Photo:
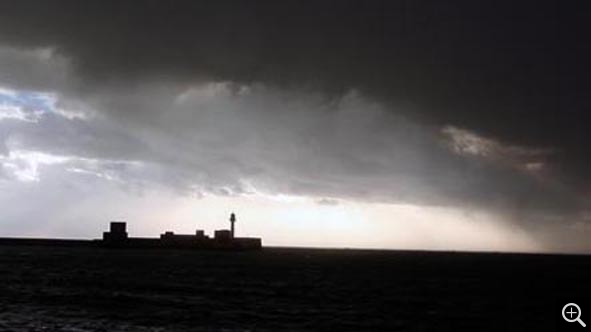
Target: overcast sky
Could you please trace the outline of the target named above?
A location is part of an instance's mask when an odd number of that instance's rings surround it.
[[[299,246],[591,252],[591,155],[587,144],[591,138],[589,85],[591,46],[588,40],[588,9],[558,1],[57,1],[0,1],[0,234],[10,236],[96,237],[111,219],[128,220],[132,234],[154,236],[168,228],[180,232],[226,227],[229,212],[238,213],[238,234],[262,236],[265,244]]]

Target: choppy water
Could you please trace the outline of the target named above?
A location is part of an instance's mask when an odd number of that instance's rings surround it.
[[[216,252],[92,249],[88,248],[0,247],[0,331],[297,331],[331,330],[335,331],[477,330],[517,330],[550,329],[554,328],[554,297],[576,290],[590,294],[591,261],[588,257],[364,251],[342,250],[267,249],[262,252]]]

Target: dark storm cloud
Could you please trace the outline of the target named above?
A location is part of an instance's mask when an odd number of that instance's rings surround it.
[[[263,82],[294,87],[308,86],[338,94],[353,87],[385,101],[416,105],[413,115],[427,121],[463,127],[516,144],[550,146],[562,150],[554,165],[581,189],[587,188],[590,160],[586,151],[589,118],[586,111],[591,106],[587,97],[590,48],[587,39],[586,8],[561,1],[383,1],[108,1],[3,1],[0,7],[0,40],[5,44],[25,46],[55,46],[58,51],[68,55],[89,84],[130,84],[153,76],[161,80],[226,80],[242,82]]]
[[[5,1],[0,4],[0,44],[7,47],[0,52],[0,80],[25,88],[59,90],[71,101],[82,100],[129,125],[132,132],[150,131],[150,135],[127,139],[143,149],[124,148],[139,159],[172,165],[184,174],[214,187],[230,187],[245,174],[264,174],[258,180],[277,191],[332,197],[363,197],[373,200],[422,202],[428,204],[468,202],[506,206],[577,210],[589,188],[589,123],[586,73],[588,66],[584,7],[573,8],[558,1],[291,1],[51,1]],[[529,177],[508,166],[493,167],[472,155],[454,155],[438,144],[437,129],[451,126],[466,129],[500,143],[492,155],[515,164],[527,159],[524,167],[535,169],[541,161],[558,183],[548,184]],[[231,109],[225,112],[204,111],[198,116],[189,110],[196,105],[171,107],[184,87],[214,81],[234,82],[229,89],[261,83],[271,89],[237,102],[247,111],[240,111],[227,99],[206,103],[205,109]],[[373,110],[364,115],[336,112],[326,105],[348,99],[353,90],[380,102],[388,114]],[[291,109],[280,103],[259,103],[256,98],[282,99],[278,90],[310,92],[326,96]],[[307,158],[306,164],[290,158],[285,151],[296,151]],[[35,132],[28,139],[39,146],[48,135]],[[548,149],[554,152],[532,158],[524,151]],[[43,66],[33,67],[45,58],[62,59]],[[101,150],[100,146],[77,145],[78,150]],[[190,169],[201,169],[209,176],[191,175]],[[280,133],[269,132],[269,128],[289,128]],[[413,120],[401,126],[400,115]],[[178,140],[170,140],[170,133],[178,134]],[[315,121],[327,128],[313,126]]]

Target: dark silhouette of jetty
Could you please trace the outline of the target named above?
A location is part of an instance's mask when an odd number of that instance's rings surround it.
[[[103,239],[85,240],[50,239],[28,238],[0,238],[0,245],[30,245],[53,246],[96,246],[110,248],[150,248],[205,249],[234,250],[257,250],[262,248],[262,243],[261,238],[239,237],[235,237],[235,227],[236,217],[233,212],[229,218],[231,225],[230,230],[224,229],[214,231],[214,238],[208,237],[203,230],[197,230],[195,234],[176,234],[171,231],[167,231],[158,238],[129,237],[127,231],[127,222],[115,221],[111,222],[109,231],[103,233]]]

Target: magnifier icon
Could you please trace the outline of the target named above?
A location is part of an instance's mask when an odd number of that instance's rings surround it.
[[[563,307],[562,311],[562,315],[565,320],[566,321],[570,323],[571,322],[576,322],[574,321],[580,322],[581,326],[586,327],[586,325],[581,319],[581,310],[580,308],[577,304],[573,303],[568,303]],[[568,311],[566,310],[569,309]]]

